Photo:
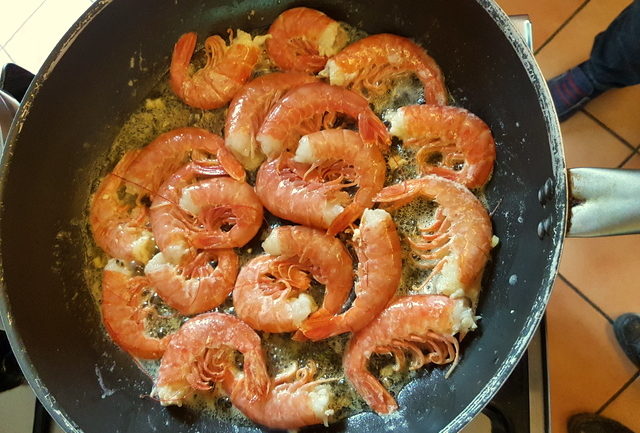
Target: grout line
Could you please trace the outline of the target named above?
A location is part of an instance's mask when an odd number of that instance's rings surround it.
[[[588,117],[624,144],[631,149],[634,150],[637,148],[617,133],[603,122],[587,110],[583,108],[583,109],[579,110],[584,113]]]
[[[13,58],[10,54],[4,47],[5,46],[0,45],[0,50],[7,55],[12,63],[14,63],[15,62]],[[4,66],[5,65],[0,65],[0,66]]]
[[[582,298],[607,320],[610,324],[614,324],[612,318],[608,315],[596,304],[590,299],[573,284],[569,281],[563,275],[559,273],[558,277],[564,282],[572,289]]]
[[[621,388],[612,395],[596,412],[599,416],[611,403],[631,385],[634,381],[640,377],[640,369],[624,384],[621,387]]]
[[[577,7],[575,11],[551,34],[542,44],[540,47],[535,50],[534,55],[537,55],[561,30],[565,28],[572,19],[591,1],[589,0],[585,0],[581,5]]]
[[[631,158],[637,154],[637,149],[636,149],[630,153],[617,167],[618,168],[622,168]]]
[[[20,25],[4,44],[6,46],[16,35],[24,26],[35,13],[43,6],[46,1],[47,0],[43,0],[31,13]]]

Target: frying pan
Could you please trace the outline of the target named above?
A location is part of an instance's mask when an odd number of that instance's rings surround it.
[[[88,199],[98,177],[105,172],[106,155],[120,126],[166,72],[173,45],[182,32],[194,30],[201,36],[225,33],[228,28],[264,29],[283,9],[303,5],[319,9],[336,19],[346,21],[372,33],[389,32],[411,37],[423,45],[440,64],[454,100],[489,123],[497,142],[497,159],[493,177],[487,188],[488,208],[493,210],[494,233],[500,238],[483,283],[484,290],[478,310],[482,317],[478,331],[463,341],[462,361],[447,381],[441,369],[428,369],[398,394],[399,412],[383,418],[368,411],[332,425],[329,432],[380,431],[417,432],[458,431],[488,403],[508,376],[523,353],[542,316],[558,266],[568,213],[567,180],[557,120],[543,79],[532,56],[501,10],[489,0],[396,0],[309,1],[221,0],[160,1],[154,0],[108,0],[96,2],[67,33],[40,70],[18,112],[3,155],[0,185],[0,245],[2,292],[0,305],[3,322],[18,360],[32,388],[53,417],[67,432],[143,432],[258,431],[258,427],[236,426],[187,409],[164,408],[148,397],[152,381],[107,338],[82,274],[87,262],[82,245]],[[325,431],[325,427],[311,427],[307,431]]]

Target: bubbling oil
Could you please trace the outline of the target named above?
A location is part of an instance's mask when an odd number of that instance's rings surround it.
[[[142,147],[161,134],[180,127],[195,126],[222,135],[228,107],[205,111],[190,107],[180,101],[170,89],[166,75],[122,125],[106,158],[105,168],[112,168],[127,151]],[[272,334],[259,332],[266,355],[269,371],[273,377],[294,365],[302,367],[313,361],[317,367],[317,379],[330,379],[334,395],[330,408],[335,411],[331,421],[336,421],[369,409],[345,378],[342,369],[342,358],[349,336],[345,334],[314,343],[293,341],[290,334]],[[383,119],[400,106],[424,103],[424,93],[421,83],[413,75],[405,75],[394,80],[389,91],[384,94],[375,96],[372,101],[373,111]],[[184,404],[192,410],[205,411],[220,419],[239,425],[253,425],[248,419],[234,407],[219,385],[207,392],[195,391]],[[437,205],[428,200],[418,199],[392,212],[401,239],[417,236],[417,227],[429,225]],[[167,305],[152,290],[145,297],[145,306],[153,307],[154,312],[146,321],[148,333],[153,336],[161,337],[176,331],[188,319]],[[385,186],[420,177],[415,163],[416,151],[402,146],[399,140],[394,139],[385,159],[388,167]],[[101,272],[109,258],[94,244],[87,217],[83,235],[86,241],[86,254],[85,281],[99,309],[101,299]],[[393,358],[385,355],[372,355],[370,369],[395,396],[415,376],[415,372],[392,370]],[[274,227],[290,223],[274,216],[265,210],[265,220],[258,234],[245,247],[236,249],[240,267],[263,252],[261,244]],[[428,276],[430,272],[411,266],[411,252],[406,242],[402,242],[403,254],[403,273],[398,295],[411,294]],[[151,377],[156,379],[160,360],[137,360],[137,364]],[[276,70],[266,55],[260,61],[254,72],[255,77]],[[342,22],[351,43],[366,36],[366,32]],[[309,291],[318,305],[322,303],[323,285],[314,281]],[[211,311],[235,314],[231,296],[223,304]],[[349,240],[351,236],[343,233],[338,236],[344,242],[354,259],[354,272],[357,259]],[[194,64],[202,66],[205,60],[204,52],[201,48],[194,57]],[[247,172],[248,183],[254,184],[255,172]],[[480,197],[484,196],[483,191],[476,191]],[[97,182],[91,188],[97,189]]]

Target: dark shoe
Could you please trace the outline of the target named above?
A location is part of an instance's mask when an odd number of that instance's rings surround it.
[[[10,347],[8,339],[4,331],[0,330],[0,392],[6,391],[24,383],[24,379],[20,370],[17,362]]]
[[[568,433],[634,433],[633,431],[616,421],[599,415],[583,413],[571,417],[568,422]]]
[[[557,114],[560,121],[564,121],[574,114],[588,102],[597,96],[601,93],[595,89],[593,83],[583,71],[580,65],[560,75],[549,80],[548,84]]]
[[[627,313],[620,316],[615,320],[613,326],[616,337],[621,347],[630,360],[637,366],[640,367],[640,314]]]

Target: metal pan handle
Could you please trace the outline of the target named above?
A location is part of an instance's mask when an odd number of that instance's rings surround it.
[[[640,233],[640,170],[593,168],[574,168],[568,170],[569,188],[569,201],[570,207],[568,237],[592,237]]]

